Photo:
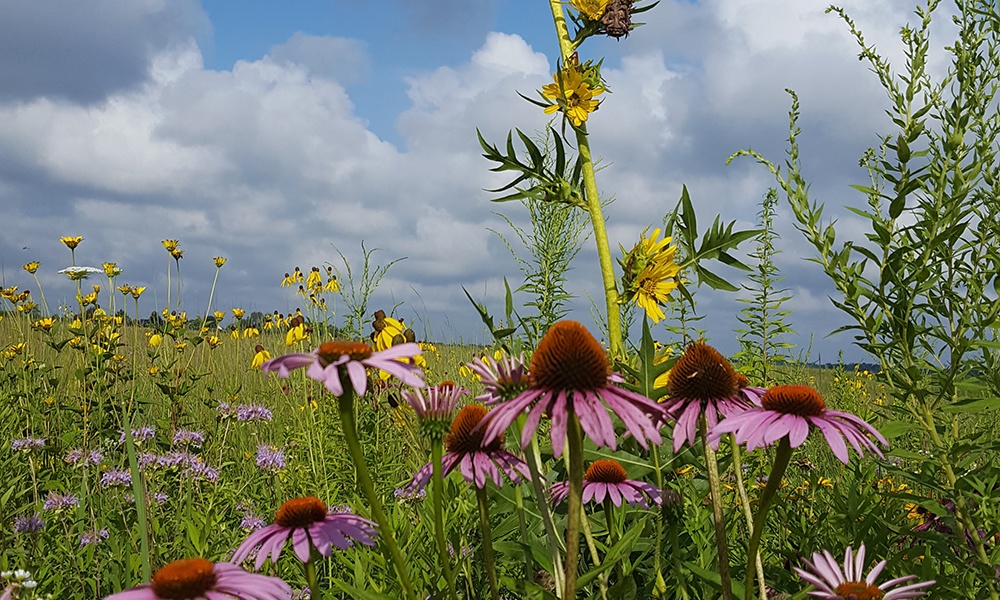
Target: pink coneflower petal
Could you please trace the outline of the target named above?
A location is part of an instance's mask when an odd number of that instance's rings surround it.
[[[662,491],[654,485],[640,481],[627,479],[624,468],[617,461],[609,459],[600,459],[591,464],[586,473],[583,483],[582,502],[600,504],[608,500],[616,507],[622,506],[623,502],[633,506],[637,505],[649,509],[648,498],[658,505],[662,503]],[[565,500],[568,495],[568,482],[562,481],[549,486],[549,494],[553,504],[558,504]]]
[[[840,565],[828,551],[814,553],[811,561],[803,559],[806,569],[795,567],[794,571],[805,581],[817,589],[808,595],[825,600],[843,600],[859,597],[863,594],[865,598],[880,598],[884,600],[905,600],[923,595],[923,588],[933,585],[934,581],[919,582],[896,588],[899,584],[917,579],[915,575],[905,576],[876,585],[877,578],[882,572],[886,564],[884,560],[875,565],[867,576],[862,577],[865,559],[865,548],[863,544],[855,554],[849,546],[846,550],[842,570]]]

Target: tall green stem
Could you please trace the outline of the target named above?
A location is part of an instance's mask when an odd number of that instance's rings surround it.
[[[310,598],[322,599],[323,597],[322,592],[319,585],[319,581],[317,569],[314,558],[311,552],[309,559],[304,565],[305,574],[310,593]]]
[[[663,527],[663,511],[661,510],[657,516],[655,528],[654,565],[655,580],[657,583],[657,590],[663,593],[664,589],[659,589],[659,585],[662,580],[661,565]],[[657,489],[664,490],[664,485],[660,462],[658,454],[658,446],[651,444],[651,457],[653,464]]]
[[[141,473],[138,465],[136,448],[131,430],[132,423],[131,418],[132,402],[124,411],[125,417],[123,425],[125,437],[127,458],[132,482],[132,491],[135,501],[140,539],[140,552],[142,575],[142,581],[149,581],[151,577],[151,561],[146,508],[146,495]]]
[[[588,213],[590,214],[606,298],[607,312],[608,338],[611,356],[616,359],[624,356],[617,285],[604,217],[596,182],[595,172],[586,125],[583,123],[575,129]],[[569,35],[561,0],[549,0],[551,10],[560,46],[561,63],[566,64],[575,49]]]
[[[753,522],[753,529],[748,547],[747,557],[753,557],[757,556],[768,511],[790,460],[792,452],[788,436],[784,436],[779,442],[772,468],[769,474],[767,483],[758,502],[758,509]],[[754,582],[754,571],[748,563],[744,583],[745,593],[744,600],[750,600],[755,597]]]
[[[493,550],[493,543],[489,513],[489,502],[487,497],[485,488],[480,488],[474,485],[476,490],[476,494],[479,511],[481,536],[484,558],[484,562],[489,582],[491,595],[492,600],[499,600],[499,590],[495,566],[495,556]]]
[[[541,514],[552,563],[553,572],[552,576],[555,581],[556,595],[560,597],[564,588],[562,562],[559,539],[556,533],[551,511],[549,507],[540,472],[541,466],[540,454],[536,437],[532,436],[527,455],[527,461],[538,508]]]
[[[372,516],[379,526],[379,539],[395,569],[405,597],[409,600],[416,600],[404,559],[374,487],[358,437],[354,409],[354,394],[352,384],[342,375],[344,392],[338,399],[338,406],[346,443],[356,470],[357,480],[369,504]]]
[[[576,414],[569,410],[567,415],[566,434],[569,458],[569,485],[567,511],[566,542],[565,584],[564,599],[572,599],[576,597],[576,586],[579,552],[580,524],[582,512],[582,483],[584,474],[583,465],[583,438],[580,424]]]
[[[449,592],[453,600],[457,600],[457,595],[454,586],[454,582],[445,537],[443,510],[443,475],[442,468],[443,446],[442,440],[438,437],[432,441],[432,476],[433,484],[432,493],[435,533],[440,560]]]
[[[739,446],[735,441],[735,437],[730,435],[730,439],[733,459],[733,468],[736,480],[736,485],[739,495],[740,501],[748,527],[752,536],[753,526],[753,517],[748,497],[742,475],[741,457]],[[758,583],[760,586],[760,600],[767,600],[767,596],[765,582],[762,559],[759,550],[753,558],[756,570]]]
[[[731,585],[730,566],[724,513],[722,508],[721,487],[716,454],[707,441],[707,425],[706,418],[703,413],[699,418],[699,430],[703,447],[710,489],[710,494],[715,532],[718,550],[718,568],[720,576],[721,593],[724,600],[733,600]]]

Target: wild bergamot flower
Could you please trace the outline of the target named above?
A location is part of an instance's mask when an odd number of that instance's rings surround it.
[[[579,126],[588,119],[589,114],[597,109],[601,101],[593,99],[605,91],[603,87],[599,86],[592,88],[590,83],[585,81],[578,67],[574,65],[562,69],[553,75],[554,83],[543,86],[541,95],[556,102],[543,109],[547,115],[562,110],[575,126]]]

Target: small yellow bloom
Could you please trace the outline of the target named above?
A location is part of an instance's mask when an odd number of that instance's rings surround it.
[[[553,74],[554,83],[543,86],[541,95],[557,102],[543,109],[546,115],[562,110],[575,126],[579,126],[588,119],[589,113],[593,112],[598,109],[600,101],[593,98],[605,92],[604,88],[599,86],[592,89],[590,84],[584,81],[581,73],[577,67],[571,66]]]
[[[187,343],[185,342],[176,342],[175,345],[175,350],[178,352],[182,352],[186,349]]]
[[[35,274],[40,265],[40,261],[33,261],[26,264],[21,267],[30,274]]]
[[[71,250],[76,248],[83,240],[83,236],[77,236],[73,237],[60,237],[60,241],[66,245]]]
[[[139,298],[145,290],[147,288],[144,286],[131,287],[130,293],[135,300],[139,299]]]
[[[231,339],[239,339],[240,333],[238,329],[234,328],[231,331],[230,335]]]
[[[37,308],[37,304],[29,301],[24,303],[17,306],[18,311],[25,313],[29,313]]]
[[[685,475],[693,471],[694,469],[693,465],[688,464],[678,468],[674,468],[674,473],[679,476]]]
[[[245,339],[258,337],[260,334],[260,330],[255,327],[248,327],[243,331],[242,336]]]
[[[228,260],[224,257],[219,256],[221,257],[214,257],[213,260],[217,268],[221,268],[227,261]]]
[[[128,296],[131,292],[132,289],[130,285],[126,284],[121,285],[117,286],[117,290],[125,296]]]
[[[460,377],[468,379],[470,378],[476,381],[478,381],[482,378],[477,374],[466,364],[462,363],[459,367],[459,373]]]
[[[122,270],[116,263],[112,262],[103,262],[102,266],[107,277],[112,278],[116,277],[122,274]]]
[[[152,366],[147,369],[147,373],[150,375],[154,375],[158,374],[160,370],[159,366],[153,365],[155,366]]]
[[[221,311],[215,311],[214,310],[213,315],[217,321],[221,321],[225,318],[226,314],[225,312]]]
[[[55,318],[51,317],[45,317],[47,318],[38,319],[32,323],[32,327],[37,330],[50,331],[55,323]]]
[[[242,319],[245,314],[245,310],[241,308],[233,308],[232,310],[233,316],[237,319]]]
[[[292,346],[309,339],[309,335],[303,322],[290,328],[286,334],[286,338],[285,340],[286,346]]]
[[[206,342],[211,349],[213,349],[221,345],[222,341],[217,335],[213,335],[206,338]]]
[[[312,290],[317,290],[322,289],[323,284],[322,280],[322,276],[318,267],[312,267],[312,268],[306,280],[306,287]]]
[[[271,354],[265,349],[260,344],[255,347],[255,354],[250,365],[252,369],[258,369],[267,361],[271,359]]]
[[[571,0],[570,4],[578,11],[588,19],[592,21],[600,21],[605,13],[610,0]]]
[[[148,344],[151,347],[158,347],[161,343],[163,338],[161,334],[157,333],[154,333],[149,337]]]
[[[834,487],[833,482],[828,478],[820,476],[816,481],[816,484],[821,487],[832,488]]]
[[[175,260],[179,261],[182,257],[186,250],[180,249],[175,249],[171,251],[170,250],[170,254]]]
[[[340,286],[338,281],[336,275],[332,275],[327,281],[323,288],[325,291],[333,293],[339,292]]]
[[[166,240],[162,240],[161,242],[166,250],[171,253],[177,249],[179,245],[179,241],[175,239],[168,239]]]
[[[85,305],[96,304],[98,299],[98,292],[92,292],[82,297],[77,298]]]
[[[68,342],[71,347],[78,348],[82,347],[84,344],[83,338],[79,336],[75,336]]]

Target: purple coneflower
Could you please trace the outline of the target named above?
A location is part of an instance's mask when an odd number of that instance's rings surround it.
[[[582,502],[603,503],[607,497],[615,506],[620,507],[623,501],[633,506],[637,504],[648,509],[647,496],[655,505],[660,505],[662,493],[660,489],[648,483],[636,480],[629,480],[623,466],[615,460],[601,459],[593,462],[588,468],[584,476]],[[550,488],[550,493],[553,503],[558,504],[565,500],[569,492],[569,484],[566,480],[553,484]]]
[[[286,458],[283,450],[272,445],[266,444],[260,444],[256,452],[256,464],[258,468],[268,472],[275,473],[286,467]]]
[[[696,342],[688,347],[671,369],[668,384],[669,396],[660,405],[676,420],[673,432],[673,449],[676,454],[687,441],[693,443],[696,438],[699,420],[703,413],[709,430],[719,422],[719,416],[727,417],[749,409],[751,405],[741,391],[749,390],[753,398],[759,398],[759,389],[742,387],[740,376],[720,353],[703,342]],[[712,444],[713,450],[718,448],[718,440]]]
[[[359,396],[363,396],[367,389],[366,367],[377,369],[390,373],[404,383],[413,387],[424,387],[423,372],[411,362],[405,362],[396,359],[412,359],[421,353],[419,345],[415,343],[403,343],[375,353],[370,346],[361,342],[339,340],[324,343],[311,353],[292,353],[266,362],[261,366],[264,372],[277,371],[280,377],[288,377],[291,370],[308,366],[307,377],[322,382],[327,389],[336,396],[342,396],[344,392],[341,376],[342,371],[346,373],[347,379]]]
[[[259,570],[270,555],[272,562],[276,562],[287,540],[291,539],[294,552],[304,564],[309,561],[311,548],[315,548],[322,556],[331,556],[333,546],[346,551],[355,541],[368,546],[374,545],[377,534],[374,523],[351,512],[329,513],[325,504],[316,497],[305,497],[286,501],[275,514],[275,523],[251,533],[237,549],[232,558],[232,563],[241,563],[259,548],[254,568]]]
[[[498,360],[488,356],[475,359],[466,365],[480,378],[484,388],[483,393],[475,398],[489,407],[500,402],[511,400],[527,389],[530,381],[524,362],[523,354],[516,359],[503,352]]]
[[[445,477],[458,466],[467,482],[475,484],[479,488],[483,488],[489,476],[497,486],[502,485],[501,470],[515,483],[519,482],[522,476],[528,478],[530,474],[526,463],[503,448],[504,439],[502,431],[489,442],[485,442],[485,429],[479,425],[489,414],[486,408],[477,404],[469,404],[461,409],[452,423],[450,431],[444,439],[445,451],[442,460],[442,472]],[[424,488],[431,479],[433,471],[433,463],[428,463],[418,470],[410,483],[405,489],[405,493],[412,494]]]
[[[402,391],[401,396],[414,410],[417,416],[420,429],[429,437],[439,442],[447,432],[454,411],[461,397],[470,393],[468,390],[449,381],[445,381],[436,386],[429,386],[425,390],[417,389],[410,389]]]
[[[901,600],[919,597],[924,593],[921,589],[934,585],[934,581],[918,582],[891,589],[900,584],[918,578],[914,574],[890,580],[879,585],[875,583],[887,563],[883,560],[874,566],[865,577],[862,577],[865,559],[865,548],[862,543],[856,554],[852,554],[851,546],[847,547],[842,571],[840,565],[828,551],[814,553],[812,562],[802,559],[809,570],[794,568],[795,572],[804,580],[818,589],[809,593],[810,596],[827,600]]]
[[[657,425],[666,415],[662,407],[643,395],[612,385],[621,381],[620,376],[611,373],[607,355],[595,338],[579,322],[564,320],[553,325],[540,342],[532,358],[529,370],[531,375],[529,387],[513,399],[499,404],[493,410],[486,428],[486,444],[498,436],[525,410],[530,410],[522,432],[521,447],[527,446],[543,415],[548,415],[552,418],[551,436],[553,453],[558,457],[562,455],[570,413],[577,415],[584,433],[599,447],[616,448],[617,442],[614,426],[607,409],[611,409],[623,422],[626,430],[646,449],[649,441],[659,445],[662,441]]]
[[[835,456],[844,464],[848,463],[849,456],[844,437],[861,456],[865,447],[882,458],[881,450],[864,434],[870,434],[883,445],[888,445],[886,439],[868,423],[850,413],[828,410],[821,395],[811,387],[803,385],[784,385],[771,388],[761,397],[761,407],[753,407],[725,419],[712,429],[709,440],[716,441],[725,433],[734,433],[737,444],[746,444],[748,450],[770,445],[787,436],[792,449],[804,443],[812,426],[822,432]]]
[[[74,507],[79,504],[79,498],[71,494],[67,494],[65,495],[54,492],[50,492],[43,504],[43,509],[47,511],[58,511]]]
[[[215,600],[290,600],[293,590],[279,578],[247,572],[235,564],[223,562],[215,563],[203,558],[190,558],[173,562],[161,568],[153,574],[151,582],[107,597],[104,600],[163,600],[209,598]]]

